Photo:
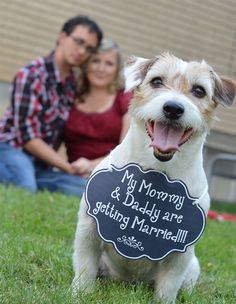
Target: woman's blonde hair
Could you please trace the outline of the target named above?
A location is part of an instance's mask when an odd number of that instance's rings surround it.
[[[109,89],[111,92],[115,92],[124,87],[123,68],[123,61],[120,48],[119,48],[118,44],[111,39],[105,38],[103,39],[102,39],[101,43],[96,53],[101,52],[114,51],[117,55],[117,73],[115,79],[111,85]],[[82,67],[78,82],[78,98],[80,99],[81,96],[89,92],[90,87],[89,82],[87,76],[87,66],[92,59],[96,54],[95,54],[90,57],[90,58],[86,64]]]

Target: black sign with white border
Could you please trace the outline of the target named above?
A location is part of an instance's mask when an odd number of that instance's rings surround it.
[[[85,198],[88,205],[88,209],[87,213],[95,219],[99,235],[106,242],[112,243],[119,254],[130,259],[138,259],[145,256],[151,260],[161,260],[172,252],[185,252],[188,246],[194,243],[199,239],[203,232],[205,227],[205,215],[202,209],[197,202],[197,198],[191,197],[185,183],[179,180],[170,180],[166,174],[152,170],[143,170],[138,164],[128,164],[120,169],[111,164],[111,169],[103,169],[96,172],[91,176],[86,185]]]

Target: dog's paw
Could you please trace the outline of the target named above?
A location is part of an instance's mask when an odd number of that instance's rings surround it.
[[[162,300],[155,299],[153,299],[149,301],[148,304],[162,304],[164,303],[160,301]]]
[[[176,303],[175,300],[165,298],[157,299],[159,298],[155,298],[151,300],[151,302],[150,300],[148,304],[174,304]]]
[[[176,302],[176,296],[166,293],[160,292],[160,289],[156,294],[152,300],[152,304],[175,304]]]
[[[80,278],[82,277],[75,277],[72,282],[72,293],[75,297],[78,293],[82,292],[86,293],[90,293],[94,291],[95,287],[95,283],[94,281],[84,280]]]

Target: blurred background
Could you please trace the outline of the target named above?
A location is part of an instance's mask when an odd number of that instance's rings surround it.
[[[230,0],[130,0],[42,0],[38,1],[26,0],[0,0],[0,115],[9,102],[9,86],[17,70],[36,57],[46,55],[54,48],[57,35],[63,23],[69,18],[78,14],[85,14],[96,20],[103,29],[105,36],[113,39],[119,43],[125,57],[132,55],[150,58],[164,51],[168,51],[186,60],[204,59],[219,73],[236,79],[236,0]],[[204,148],[205,166],[209,180],[211,197],[215,200],[231,202],[236,202],[236,102],[230,109],[218,108],[218,114],[219,120],[215,122]]]

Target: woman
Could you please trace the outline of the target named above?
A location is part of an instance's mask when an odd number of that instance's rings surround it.
[[[99,162],[117,145],[122,141],[129,127],[130,119],[129,114],[127,113],[129,102],[131,98],[131,93],[125,93],[123,89],[123,84],[121,75],[122,65],[121,55],[118,45],[109,39],[104,39],[101,44],[96,54],[91,57],[84,70],[81,76],[81,82],[78,87],[83,89],[79,93],[75,106],[71,111],[70,115],[65,127],[65,141],[68,159],[72,164],[77,166],[80,174],[83,178],[87,178]]]

